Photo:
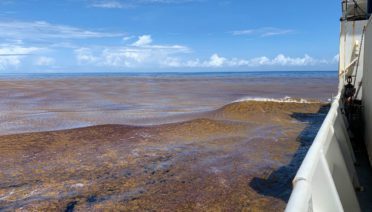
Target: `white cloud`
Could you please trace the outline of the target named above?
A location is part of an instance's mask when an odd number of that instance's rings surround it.
[[[173,67],[180,67],[199,68],[216,68],[226,66],[226,65],[231,62],[227,59],[218,55],[219,54],[213,54],[208,60],[200,61],[202,60],[198,59],[189,60],[185,62],[180,62],[176,65],[178,66],[174,66],[175,64],[174,65],[173,63]]]
[[[130,40],[134,38],[134,36],[126,36],[121,39],[125,42]]]
[[[31,54],[40,50],[42,49],[35,47],[28,47],[12,45],[1,45],[0,48],[0,70],[5,70],[9,68],[11,68],[18,67],[21,63],[24,58]]]
[[[211,55],[208,59],[203,60],[198,58],[192,59],[186,59],[180,54],[186,54],[191,52],[188,47],[181,45],[163,45],[155,44],[151,35],[141,35],[136,41],[131,44],[127,44],[120,47],[115,46],[79,48],[75,49],[75,55],[79,65],[88,65],[101,67],[122,68],[230,68],[277,67],[299,67],[314,66],[331,65],[335,63],[334,58],[327,60],[314,58],[306,54],[302,57],[292,57],[281,54],[271,58],[266,56],[256,57],[248,59],[244,58],[228,58],[216,53]],[[124,40],[132,39],[131,36]]]
[[[275,57],[271,59],[265,56],[261,57],[258,57],[247,60],[239,60],[235,59],[235,62],[230,62],[230,65],[235,66],[242,66],[240,65],[247,66],[298,66],[305,66],[318,64],[320,61],[314,59],[308,55],[306,55],[302,57],[292,57],[286,56],[282,54],[280,54]]]
[[[112,9],[118,9],[131,7],[132,6],[116,1],[100,1],[102,2],[97,2],[92,4],[91,6],[99,8]]]
[[[150,35],[141,35],[137,41],[130,45],[126,45],[121,47],[113,47],[93,48],[80,48],[75,50],[76,60],[82,65],[89,64],[98,66],[119,67],[132,67],[130,68],[139,67],[156,67],[160,66],[162,67],[167,66],[168,68],[167,62],[175,64],[176,62],[173,58],[179,54],[189,53],[190,51],[188,47],[180,45],[152,45],[153,41]]]
[[[334,56],[333,61],[336,63],[338,63],[340,58],[340,55],[338,54]]]
[[[300,67],[313,66],[330,65],[335,63],[334,58],[329,60],[321,59],[316,59],[306,54],[302,57],[292,57],[280,54],[272,58],[265,56],[248,59],[240,58],[226,58],[216,53],[211,55],[209,59],[203,60],[197,58],[187,60],[180,58],[180,54],[190,53],[190,48],[180,45],[154,45],[151,35],[142,35],[133,44],[125,46],[119,47],[91,48],[82,48],[75,50],[76,57],[80,65],[89,64],[97,66],[101,66],[121,68],[125,67],[134,68],[143,68],[147,67],[162,68],[214,68],[265,67]]]
[[[294,32],[294,30],[290,29],[283,29],[272,27],[262,27],[264,28],[251,29],[241,30],[237,30],[230,33],[236,36],[240,36],[249,35],[254,36],[254,35],[263,37],[267,37],[272,36],[289,34]]]
[[[148,63],[151,58],[151,52],[147,51],[140,50],[136,49],[125,48],[121,49],[115,50],[110,49],[106,49],[102,52],[101,56],[102,60],[102,65],[104,65],[114,67],[135,67],[139,64],[144,65],[144,63]]]
[[[249,61],[247,61],[247,64],[250,64],[252,66],[260,66],[270,64],[271,62],[269,58],[265,56],[261,56],[263,57],[258,57],[254,58]]]
[[[139,36],[138,40],[131,45],[139,47],[148,45],[152,43],[152,39],[150,35],[141,35],[143,36]]]
[[[214,54],[207,60],[203,60],[197,59],[185,61],[175,60],[176,59],[170,60],[169,66],[171,67],[206,68],[222,68],[227,67],[231,68],[244,67],[261,67],[265,66],[270,67],[276,67],[280,66],[285,67],[300,67],[309,66],[322,65],[333,64],[333,59],[329,60],[320,59],[316,59],[306,54],[302,57],[291,57],[280,54],[273,58],[269,58],[265,56],[248,59],[231,58],[231,59],[219,56],[218,54]]]
[[[38,66],[50,66],[55,64],[55,59],[50,57],[42,56],[40,57],[39,57],[35,60],[34,64]]]
[[[272,65],[291,66],[302,66],[311,65],[316,63],[320,61],[317,61],[313,58],[306,54],[305,56],[301,58],[299,57],[293,58],[286,56],[282,54],[279,54],[279,55],[270,61],[269,60],[269,64],[271,63]]]
[[[242,35],[250,35],[254,33],[254,30],[250,30],[252,29],[248,30],[238,30],[231,32],[232,34],[237,36]]]
[[[99,59],[94,56],[93,57],[93,52],[88,48],[79,48],[74,51],[75,53],[76,58],[79,64],[85,64],[94,63]]]
[[[210,57],[209,61],[207,61],[205,62],[205,66],[212,67],[220,67],[224,65],[224,64],[227,60],[226,58],[222,57],[221,58],[218,54],[214,54]]]
[[[93,31],[71,26],[51,24],[47,22],[43,21],[28,22],[16,21],[0,21],[0,38],[11,39],[37,40],[44,39],[81,39],[94,38],[117,37],[121,37],[125,35],[122,33],[114,33]]]
[[[164,45],[148,45],[145,47],[127,47],[129,46],[118,48],[107,48],[103,51],[99,57],[102,59],[101,64],[110,66],[115,67],[152,67],[163,66],[165,65],[164,61],[169,61],[169,58],[172,58],[172,56],[180,54],[189,52],[188,48],[183,46],[173,45],[168,46]]]
[[[200,2],[204,0],[94,0],[90,5],[90,6],[100,8],[109,9],[113,9],[132,8],[140,5],[155,4],[177,4],[193,2]]]
[[[160,65],[163,67],[181,67],[182,62],[181,61],[179,58],[171,57],[168,57],[164,58],[161,62],[160,60]]]

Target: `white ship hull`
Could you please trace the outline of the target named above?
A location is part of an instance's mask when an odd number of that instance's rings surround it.
[[[350,14],[350,9],[343,8],[344,18],[341,22],[339,75],[340,79],[338,96],[333,100],[331,108],[324,122],[293,181],[293,191],[287,206],[286,211],[290,212],[307,211],[362,211],[356,193],[356,189],[361,188],[355,166],[356,158],[351,143],[349,125],[344,113],[344,105],[343,92],[345,84],[346,76],[353,76],[353,81],[355,81],[356,92],[355,100],[362,100],[362,115],[364,120],[365,136],[365,142],[369,157],[370,162],[372,162],[372,69],[372,17],[368,20],[363,20],[360,15],[354,20]]]

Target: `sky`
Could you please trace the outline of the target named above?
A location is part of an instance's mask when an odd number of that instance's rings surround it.
[[[244,0],[0,0],[0,73],[47,72],[120,72],[207,71],[263,71],[286,70],[337,70],[338,64],[340,1],[323,1],[317,4],[313,1],[297,0],[268,0],[264,1]]]

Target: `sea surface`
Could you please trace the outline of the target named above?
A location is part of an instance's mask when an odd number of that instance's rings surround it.
[[[291,193],[291,182],[327,113],[332,96],[336,94],[338,77],[337,72],[314,71],[310,72],[283,72],[154,73],[28,74],[0,74],[0,211],[22,210],[27,211],[118,211],[283,211]]]
[[[233,73],[229,72],[207,73],[93,73],[47,74],[0,74],[0,135],[27,132],[65,129],[102,124],[116,124],[149,125],[173,122],[191,118],[190,113],[204,112],[216,109],[235,101],[243,99],[268,98],[298,98],[309,99],[327,102],[337,93],[337,72],[325,71],[299,72],[292,71],[288,72],[281,71],[279,72],[241,72]]]

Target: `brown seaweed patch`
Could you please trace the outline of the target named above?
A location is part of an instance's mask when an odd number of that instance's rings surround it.
[[[272,173],[289,162],[301,144],[298,140],[310,122],[304,119],[299,119],[296,114],[316,114],[322,105],[318,103],[243,102],[236,102],[209,113],[199,114],[199,118],[188,121],[152,126],[103,125],[76,129],[48,132],[31,133],[5,136],[0,136],[0,154],[5,159],[0,161],[0,210],[56,210],[62,211],[77,210],[137,210],[202,211],[229,210],[233,211],[248,210],[282,210],[285,206],[285,198],[265,195],[273,193],[270,187],[277,187],[280,182],[289,182],[291,174],[283,173],[283,180],[276,175],[270,178]],[[310,140],[313,134],[306,134],[306,139]],[[257,179],[273,179],[267,182]],[[287,188],[280,187],[284,192],[288,192]]]

